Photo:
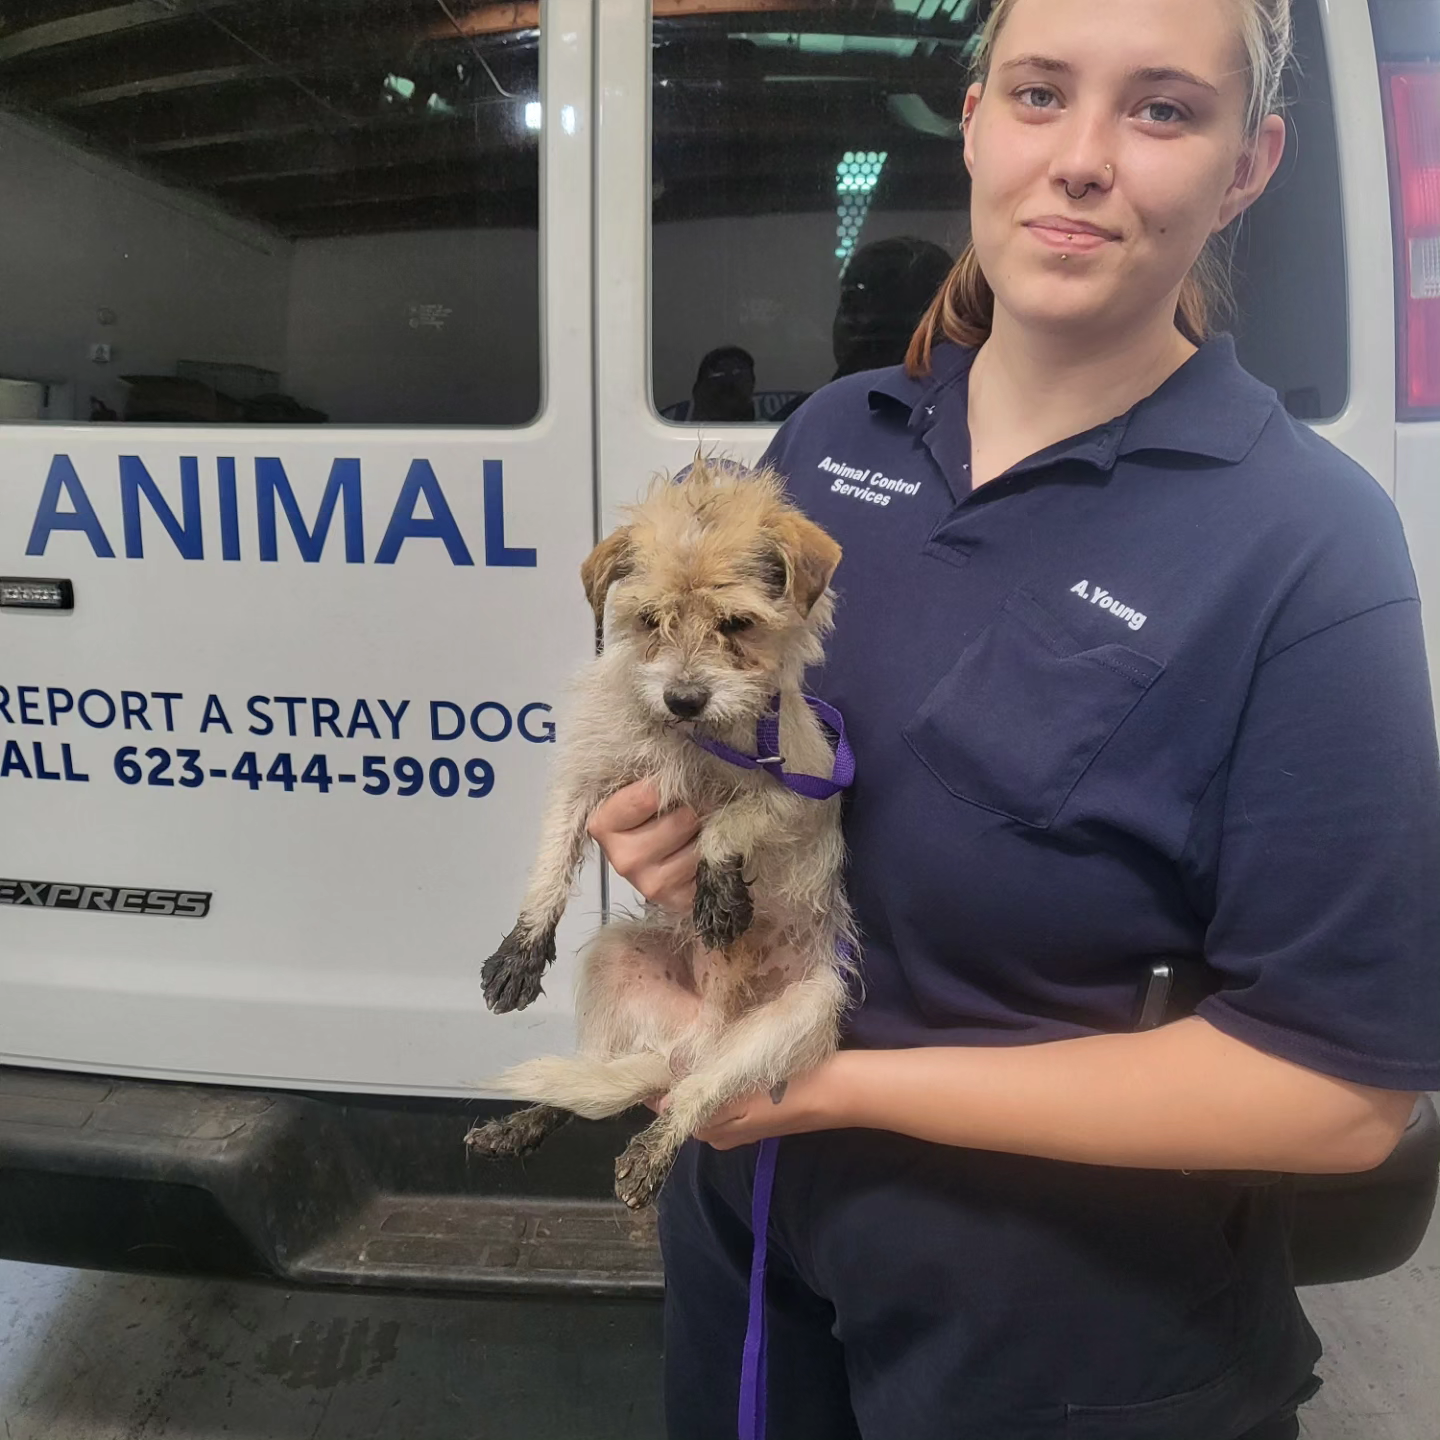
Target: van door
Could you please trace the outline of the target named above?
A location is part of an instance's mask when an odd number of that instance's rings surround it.
[[[107,7],[7,30],[0,42],[0,182],[8,216],[0,240],[0,373],[41,418],[0,428],[0,1063],[346,1090],[460,1092],[540,1048],[567,1048],[572,1033],[566,963],[521,1025],[483,1012],[477,970],[512,921],[533,849],[561,691],[593,643],[576,571],[594,536],[590,241],[591,0],[464,5],[248,2],[225,7]],[[600,908],[593,877],[572,907],[563,957]]]

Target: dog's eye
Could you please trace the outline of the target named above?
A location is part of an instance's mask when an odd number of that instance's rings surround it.
[[[733,636],[751,628],[754,622],[752,617],[740,615],[728,617],[718,622],[717,628],[720,633],[727,636]]]
[[[660,625],[659,617],[652,611],[640,611],[637,616],[638,621],[642,627],[648,630],[657,630]]]

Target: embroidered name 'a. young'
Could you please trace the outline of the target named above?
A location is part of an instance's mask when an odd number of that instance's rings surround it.
[[[1082,580],[1070,588],[1070,592],[1105,610],[1126,623],[1132,631],[1138,631],[1146,623],[1147,615],[1119,602],[1106,590],[1098,586],[1091,589],[1087,580]]]

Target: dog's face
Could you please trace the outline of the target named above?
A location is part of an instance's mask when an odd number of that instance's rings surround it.
[[[632,662],[641,699],[658,719],[723,724],[756,716],[765,710],[787,671],[794,676],[821,657],[817,640],[831,618],[826,589],[840,557],[840,546],[784,501],[778,476],[697,462],[683,483],[658,483],[644,502],[632,510],[630,521],[600,544],[581,567],[586,593],[601,625],[609,597],[612,621],[606,642]]]

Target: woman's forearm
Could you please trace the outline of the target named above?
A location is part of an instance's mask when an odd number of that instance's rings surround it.
[[[1088,1163],[1148,1168],[1342,1173],[1373,1168],[1393,1149],[1413,1106],[1414,1096],[1360,1086],[1322,1075],[1234,1040],[1196,1017],[1154,1030],[1011,1047],[952,1047],[894,1051],[847,1051],[837,1056],[815,1095],[822,1124],[891,1130],[934,1142]]]

